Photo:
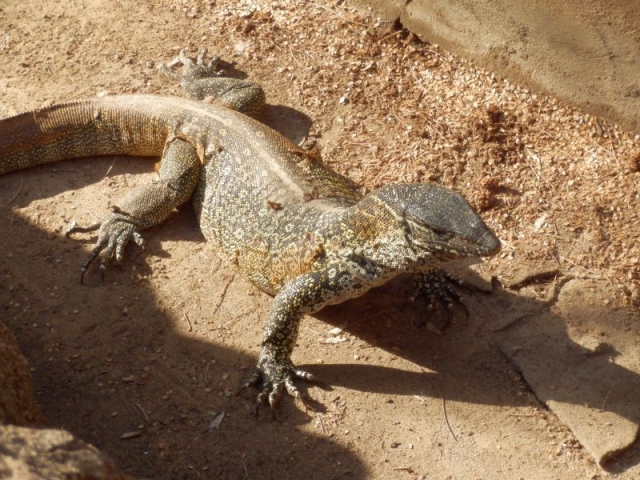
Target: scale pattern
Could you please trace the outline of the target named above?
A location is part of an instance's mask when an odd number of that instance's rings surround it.
[[[215,61],[205,63],[203,50],[195,62],[182,53],[160,71],[180,82],[192,99],[146,95],[120,95],[56,105],[0,120],[0,175],[64,159],[105,155],[161,156],[158,181],[135,189],[117,203],[102,221],[87,228],[73,227],[70,232],[98,230],[98,242],[82,268],[82,276],[97,258],[103,271],[112,259],[121,260],[125,246],[131,241],[142,244],[140,231],[162,222],[174,208],[192,198],[202,232],[224,258],[259,288],[275,297],[265,329],[256,374],[245,385],[263,385],[257,400],[275,405],[285,388],[292,396],[301,398],[294,379],[314,377],[295,368],[290,360],[301,316],[361,294],[401,273],[415,273],[425,291],[450,292],[424,284],[435,280],[438,267],[459,257],[494,255],[501,247],[498,239],[460,194],[434,184],[400,184],[387,186],[362,197],[354,183],[323,166],[316,155],[307,152],[253,118],[258,116],[264,102],[264,91],[255,83],[214,76]],[[184,66],[181,76],[170,69],[179,64]],[[213,101],[200,101],[209,96]]]

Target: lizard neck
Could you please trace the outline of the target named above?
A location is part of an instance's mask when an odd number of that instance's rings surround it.
[[[416,250],[407,239],[405,220],[373,193],[355,205],[346,209],[339,214],[339,221],[334,220],[330,223],[332,227],[327,237],[332,249],[342,261],[366,264],[378,270],[380,275],[386,278],[392,277],[402,272],[427,270],[439,262],[435,256],[424,250]]]

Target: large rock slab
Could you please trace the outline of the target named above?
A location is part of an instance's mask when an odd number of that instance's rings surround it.
[[[563,287],[553,311],[543,310],[504,332],[499,343],[501,349],[517,367],[540,401],[547,405],[573,432],[582,445],[590,452],[599,464],[603,465],[633,445],[640,431],[640,342],[638,334],[631,326],[624,328],[625,310],[615,311],[601,301],[608,295],[606,283],[586,280],[572,280]]]
[[[596,115],[602,116],[626,128],[640,132],[640,83],[638,79],[638,66],[640,62],[640,9],[636,0],[567,2],[560,0],[529,2],[509,0],[452,0],[445,2],[422,0],[403,1],[397,0],[351,0],[353,4],[371,6],[386,20],[398,18],[404,26],[425,40],[439,45],[488,69],[529,86],[535,90],[551,94]]]
[[[0,425],[7,423],[18,425],[44,425],[44,418],[37,405],[32,387],[28,364],[21,352],[14,336],[6,326],[0,320]]]

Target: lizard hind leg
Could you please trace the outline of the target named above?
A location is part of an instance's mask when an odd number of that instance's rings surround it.
[[[240,112],[255,118],[259,117],[265,103],[265,94],[262,88],[255,83],[245,80],[221,76],[216,70],[220,59],[214,55],[209,61],[205,60],[207,49],[202,47],[195,60],[187,56],[184,51],[166,64],[158,64],[158,70],[171,79],[179,83],[189,98],[205,101],[209,99],[226,107]],[[182,65],[182,73],[177,73],[171,69],[175,67]]]
[[[208,48],[204,47],[199,50],[198,55],[195,61],[186,55],[185,51],[181,50],[179,54],[166,64],[159,64],[158,69],[170,78],[179,82],[215,77],[219,77],[221,75],[215,70],[219,63],[220,58],[216,56],[212,56],[208,62],[204,62]],[[182,74],[178,74],[170,69],[180,65],[183,66]]]

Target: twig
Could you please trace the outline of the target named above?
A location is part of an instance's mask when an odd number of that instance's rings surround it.
[[[407,466],[403,467],[394,467],[393,470],[396,471],[405,471],[409,473],[413,473],[414,471],[412,467],[410,466]]]
[[[16,192],[0,209],[1,210],[5,209],[8,206],[16,199],[21,192],[23,188],[24,182],[24,177],[22,174],[20,177],[20,185],[17,191]]]
[[[110,173],[113,168],[116,161],[118,157],[116,156],[114,156],[113,162],[112,162],[105,175],[105,177],[108,177]]]
[[[225,298],[227,291],[230,285],[233,281],[235,277],[233,274],[228,280],[224,287],[221,295],[213,310],[213,315],[217,312]]]
[[[294,51],[293,47],[290,47],[289,49],[289,53],[290,55],[293,59],[298,65],[298,66],[302,66],[302,64],[298,59],[295,54]]]
[[[184,316],[189,326],[188,332],[192,332],[192,329],[193,331],[192,325],[187,313],[185,312],[184,311]]]
[[[142,413],[147,423],[149,422],[149,420],[148,416],[142,406],[138,403],[135,404],[138,408]]]
[[[611,134],[609,134],[608,138],[611,148],[611,153],[615,161],[619,160],[618,159],[613,142],[613,139]]]
[[[601,408],[601,411],[605,411],[605,407],[609,397],[611,393],[611,389],[609,389],[603,402],[603,404]]]
[[[577,278],[589,279],[600,280],[606,279],[612,282],[611,278],[604,275],[599,275],[596,270],[584,267],[575,262],[568,257],[563,256],[559,254],[559,259],[570,264],[574,267],[580,269],[585,272],[582,276]]]
[[[404,32],[407,32],[404,30],[400,30],[396,32],[394,32],[383,37],[376,41],[379,44],[383,41],[394,36],[396,36]]]
[[[209,371],[210,367],[213,363],[213,361],[209,361],[206,368],[205,373],[205,384],[208,385],[210,384],[209,380],[208,375],[209,377]]]
[[[143,22],[145,22],[156,25],[161,26],[165,25],[161,22],[155,21],[150,20],[148,17],[143,17],[137,16],[135,17],[138,21]]]
[[[449,422],[446,407],[445,399],[438,385],[427,375],[427,378],[437,390],[440,396],[442,404],[443,413],[446,425],[451,434],[456,442],[459,442]],[[422,372],[428,375],[424,369],[421,369]]]
[[[525,147],[524,152],[525,150],[525,155],[526,154],[524,158],[525,162],[533,172],[536,177],[539,181],[541,180],[541,176],[540,175],[533,166],[528,160],[527,157],[529,157],[536,161],[539,165],[541,165],[541,161],[539,157],[533,152],[528,148]]]
[[[326,432],[324,424],[321,417],[320,413],[317,413],[318,422],[319,422],[321,429],[324,435]]]
[[[422,83],[418,77],[413,66],[411,66],[410,70],[415,82],[415,84],[419,86],[425,94],[429,93],[427,89]]]
[[[135,405],[128,401],[122,394],[123,393],[119,393],[119,395],[122,401],[134,412],[139,415],[142,413],[142,415],[148,423],[148,418],[146,413],[142,407],[138,404],[136,403]]]
[[[351,23],[357,25],[362,26],[368,29],[369,25],[354,21],[348,19],[344,17],[344,16],[329,8],[320,4],[307,0],[308,1],[304,2],[312,5],[318,8],[323,9],[329,12],[335,16],[349,23]]]
[[[603,151],[605,154],[609,155],[614,158],[612,159],[617,159],[615,152],[609,151],[605,146],[601,145],[595,140],[592,138],[588,139],[599,149]],[[612,147],[613,145],[611,141]]]

